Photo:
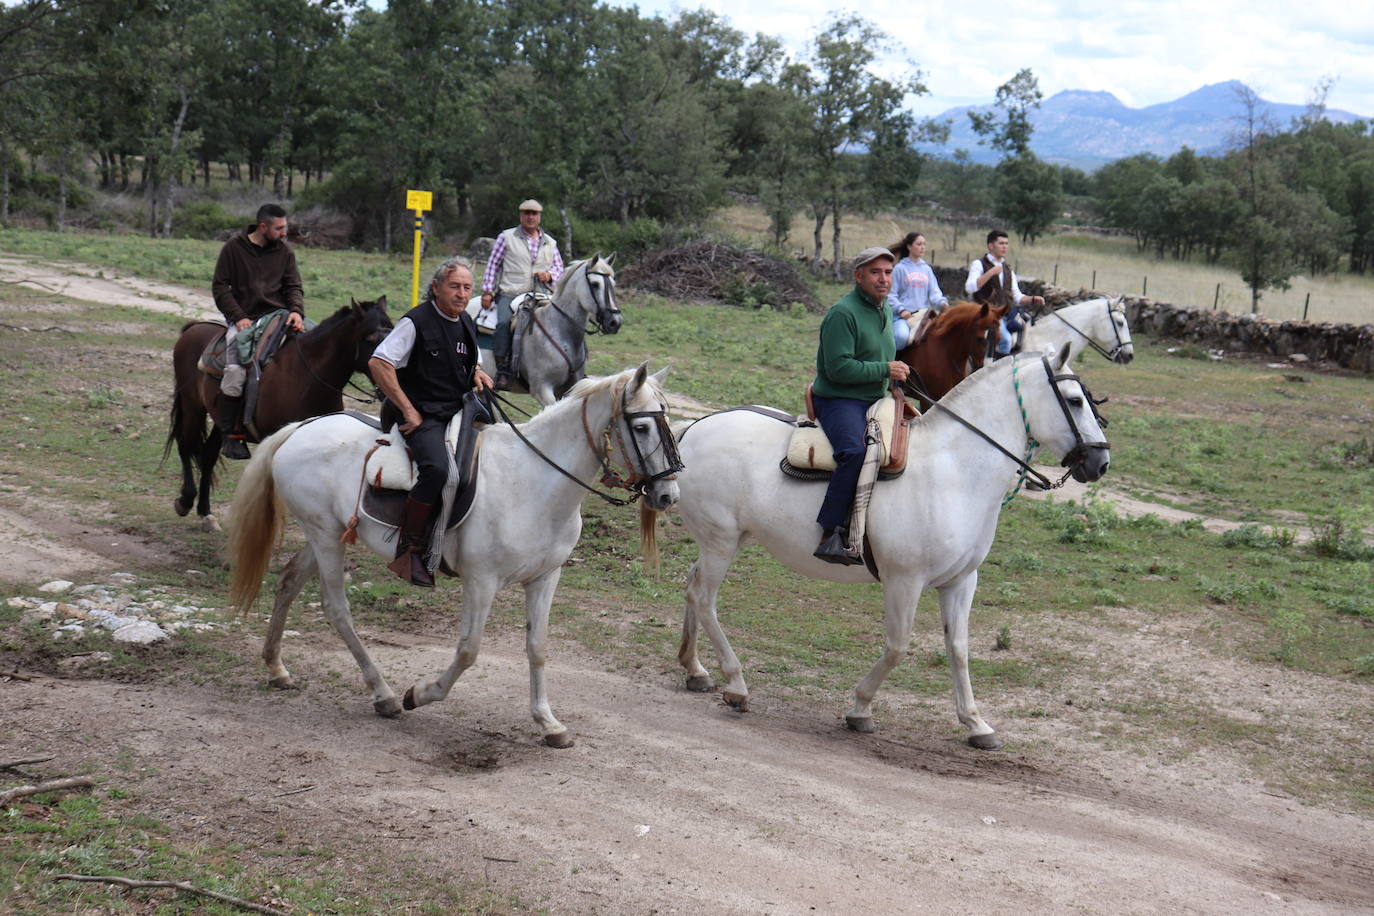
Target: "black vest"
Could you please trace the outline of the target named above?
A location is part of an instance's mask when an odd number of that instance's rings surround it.
[[[1009,261],[1004,260],[1002,272],[973,293],[973,301],[982,304],[988,304],[993,307],[1013,304],[1012,281],[1012,271]],[[979,262],[981,269],[980,274],[992,269],[994,263],[989,256],[979,257]]]
[[[449,418],[461,409],[462,396],[471,389],[473,374],[479,358],[476,327],[471,317],[464,312],[457,321],[450,321],[442,317],[431,302],[423,302],[404,316],[416,327],[417,337],[406,365],[396,371],[400,386],[417,410],[426,417]]]

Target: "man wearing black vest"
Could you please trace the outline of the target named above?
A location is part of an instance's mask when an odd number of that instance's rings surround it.
[[[381,413],[384,429],[397,422],[417,466],[417,480],[406,500],[395,560],[388,567],[404,580],[423,587],[433,587],[438,557],[430,555],[431,526],[449,474],[450,460],[444,438],[448,422],[462,407],[462,398],[469,390],[490,388],[493,382],[478,366],[477,328],[464,309],[473,292],[473,274],[467,260],[455,257],[444,261],[433,274],[425,300],[400,319],[369,360],[372,377],[387,399]]]
[[[1013,341],[1013,333],[1023,327],[1018,318],[1020,306],[1044,306],[1044,297],[1023,295],[1016,277],[1007,261],[1009,238],[1005,231],[996,229],[989,232],[987,239],[987,254],[971,262],[965,288],[973,301],[995,307],[1012,306],[1002,320],[997,351],[999,357],[1010,353]]]

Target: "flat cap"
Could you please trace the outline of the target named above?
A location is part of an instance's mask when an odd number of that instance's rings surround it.
[[[519,211],[525,211],[542,212],[542,206],[537,200],[531,199],[527,199],[518,206]]]
[[[857,270],[867,264],[879,258],[887,258],[895,265],[897,258],[888,248],[880,246],[874,246],[865,249],[858,254],[853,262],[852,269]]]

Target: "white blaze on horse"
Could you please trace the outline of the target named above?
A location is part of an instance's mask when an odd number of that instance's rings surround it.
[[[867,539],[884,589],[884,653],[857,686],[845,722],[856,732],[873,732],[871,704],[881,683],[907,652],[919,596],[929,586],[937,589],[959,721],[969,728],[969,743],[982,748],[999,748],[1000,741],[975,705],[968,668],[968,619],[980,567],[992,545],[1003,497],[1018,475],[1018,458],[1029,455],[1028,438],[1060,456],[1077,481],[1095,481],[1108,469],[1109,453],[1093,403],[1077,377],[1063,372],[1066,350],[1054,357],[1028,353],[1000,361],[968,377],[927,413],[911,421],[907,469],[901,477],[876,484],[867,520]],[[820,530],[814,520],[826,486],[821,482],[798,481],[783,475],[777,466],[793,431],[790,425],[745,409],[708,415],[680,435],[680,451],[687,470],[681,475],[679,513],[701,552],[688,574],[679,660],[687,672],[689,689],[709,690],[715,687],[698,657],[697,627],[705,628],[728,682],[722,692],[726,703],[747,710],[748,691],[739,661],[725,635],[717,615],[717,595],[734,556],[748,541],[757,541],[780,563],[801,575],[841,582],[873,582],[867,567],[832,565],[812,556]],[[641,532],[652,543],[653,513],[641,510]],[[985,434],[985,438],[957,421],[951,410]],[[824,609],[805,608],[797,613],[825,613]]]
[[[615,297],[614,256],[598,255],[571,263],[560,278],[552,294],[529,293],[524,307],[533,311],[528,325],[522,332],[516,357],[518,372],[531,395],[543,406],[551,404],[584,375],[587,360],[586,337],[589,327],[605,334],[616,334],[624,321]],[[495,378],[494,360],[486,332],[479,341],[485,347],[481,350],[482,368]],[[467,310],[484,332],[492,330],[481,325],[480,296],[470,299]]]
[[[1119,296],[1115,299],[1099,298],[1076,303],[1038,316],[1033,323],[1026,327],[1021,353],[1057,353],[1066,343],[1070,348],[1070,362],[1074,362],[1084,350],[1091,348],[1109,360],[1121,364],[1127,364],[1133,360],[1133,344],[1127,318]]]
[[[666,509],[677,501],[677,451],[665,418],[660,373],[648,376],[647,363],[607,378],[583,380],[561,400],[518,428],[493,425],[482,433],[476,496],[465,521],[448,531],[443,544],[443,561],[463,578],[461,631],[455,655],[447,669],[410,687],[402,704],[355,632],[344,587],[345,546],[340,540],[357,508],[364,461],[379,435],[374,428],[347,414],[335,414],[285,428],[262,443],[243,474],[231,509],[231,599],[245,614],[256,598],[288,511],[300,525],[308,544],[294,555],[283,572],[262,652],[274,687],[293,687],[291,676],[281,661],[280,644],[289,605],[312,575],[319,573],[324,613],[353,654],[372,693],[375,712],[386,717],[445,698],[458,678],[476,659],[493,598],[499,589],[516,583],[524,586],[532,714],[549,746],[570,746],[572,737],[551,711],[544,684],[545,643],[550,605],[564,564],[581,536],[580,505],[597,473],[637,492],[656,509]],[[395,554],[394,530],[361,515],[356,538],[387,560]]]

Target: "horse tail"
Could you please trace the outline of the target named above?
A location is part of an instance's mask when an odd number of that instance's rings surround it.
[[[660,573],[660,557],[657,541],[657,525],[658,513],[642,498],[639,503],[640,525],[640,545],[641,553],[644,558],[646,569],[651,569],[656,578]]]
[[[183,418],[183,409],[181,386],[177,385],[174,389],[174,393],[170,413],[169,430],[159,466],[165,465],[173,446],[177,442],[178,432],[181,426]],[[195,451],[199,451],[198,447]]]
[[[231,505],[231,524],[228,542],[228,552],[231,564],[230,601],[245,616],[257,598],[270,561],[273,548],[279,539],[285,524],[286,512],[272,474],[272,461],[276,453],[300,424],[294,423],[281,429],[259,444],[243,473]]]

